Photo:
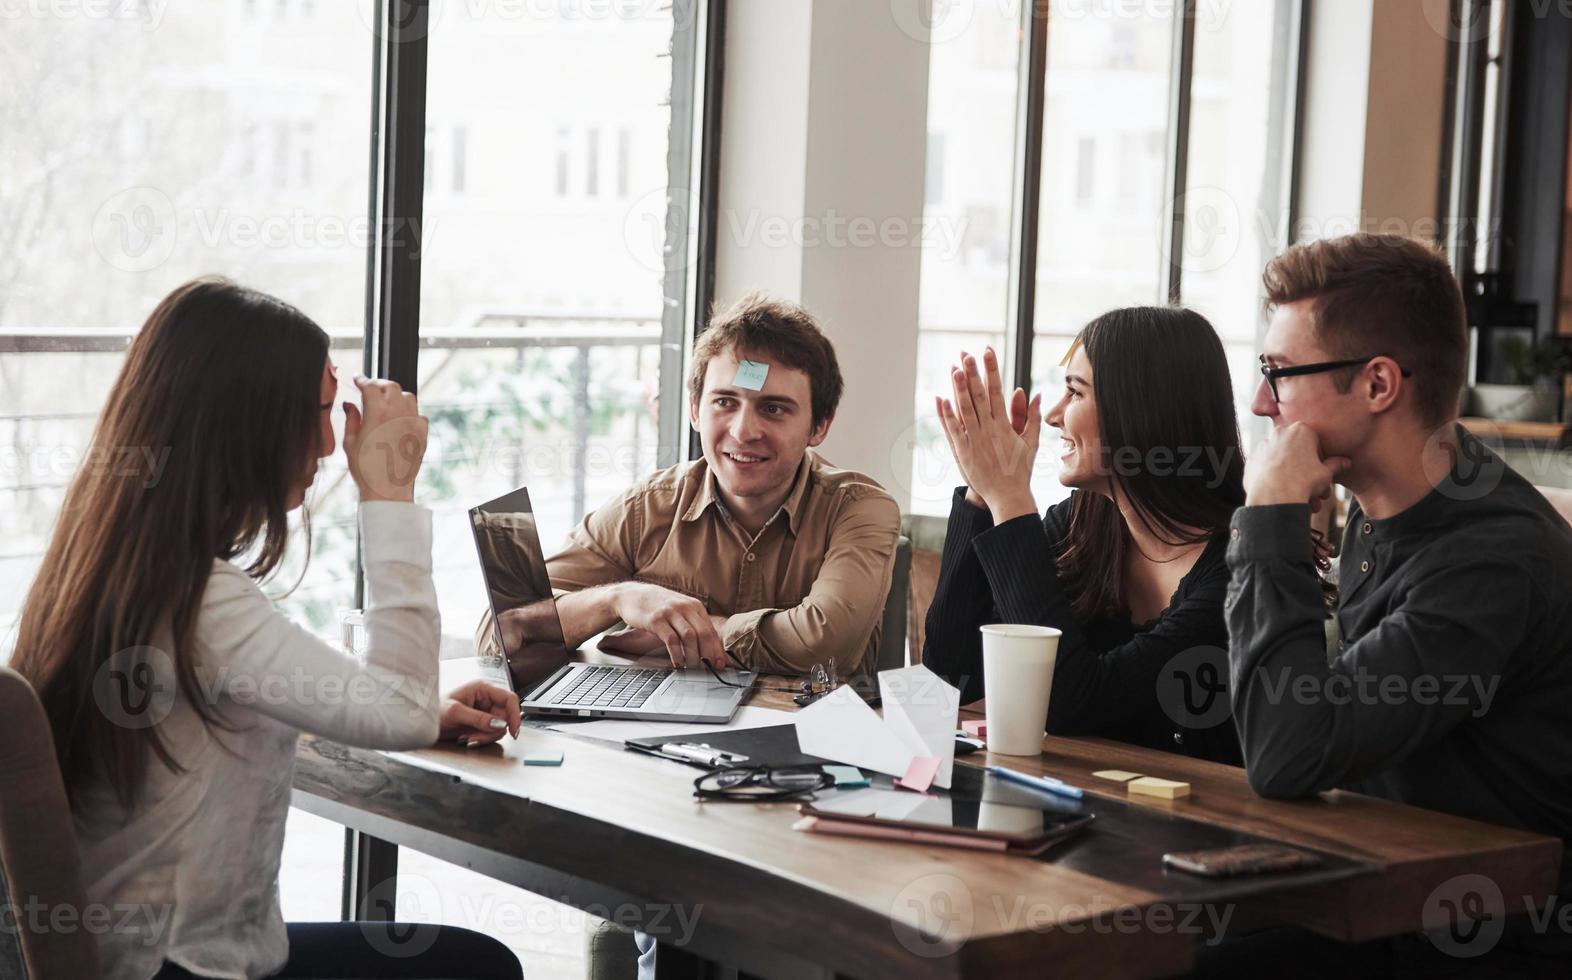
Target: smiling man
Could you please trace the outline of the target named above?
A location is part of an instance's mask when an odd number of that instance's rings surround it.
[[[703,446],[703,457],[657,472],[590,514],[571,534],[567,546],[546,563],[569,646],[619,623],[628,627],[605,637],[601,648],[636,655],[666,651],[676,666],[699,667],[701,659],[768,672],[802,675],[814,664],[833,662],[842,677],[872,671],[884,604],[890,584],[901,515],[894,499],[866,475],[832,467],[812,450],[827,438],[844,385],[833,347],[806,310],[753,294],[714,318],[696,346],[689,383],[690,418]],[[477,637],[483,650],[494,649],[488,614]]]
[[[1415,805],[1572,839],[1572,726],[1566,706],[1572,702],[1572,531],[1539,492],[1455,421],[1468,355],[1462,293],[1444,258],[1429,246],[1394,236],[1356,235],[1293,247],[1268,266],[1264,281],[1272,313],[1253,410],[1273,423],[1269,439],[1247,460],[1246,505],[1234,513],[1228,557],[1232,578],[1228,606],[1233,706],[1251,784],[1266,797],[1302,797],[1339,786]],[[1336,482],[1354,496],[1339,561],[1336,650],[1326,650],[1325,613],[1307,527]],[[1510,911],[1522,911],[1522,896],[1504,896]],[[1560,887],[1572,887],[1566,864]]]

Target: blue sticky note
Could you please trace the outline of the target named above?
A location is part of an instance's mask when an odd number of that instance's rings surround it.
[[[757,391],[762,390],[767,378],[769,365],[765,363],[741,360],[736,374],[732,382],[735,386]]]
[[[527,766],[561,766],[565,754],[559,750],[540,750],[527,753],[524,757],[523,764]]]
[[[856,767],[844,765],[827,765],[823,767],[825,772],[834,777],[836,787],[852,787],[869,786],[870,780]]]

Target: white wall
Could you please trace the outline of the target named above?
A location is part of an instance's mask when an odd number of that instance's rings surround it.
[[[1446,0],[1316,0],[1311,9],[1299,201],[1299,241],[1330,237],[1358,230],[1401,233],[1426,239],[1435,236],[1437,192],[1443,149]]]
[[[902,29],[888,3],[806,0],[788,3],[733,4],[729,9],[723,120],[716,301],[721,306],[750,289],[764,289],[802,304],[818,318],[836,346],[847,388],[824,452],[835,464],[866,472],[890,489],[903,504],[911,467],[907,433],[915,387],[918,290],[920,267],[917,227],[922,216],[925,173],[928,47]]]
[[[794,1],[783,3],[732,3],[727,10],[717,244],[716,306],[722,308],[748,290],[761,289],[793,301],[801,299],[802,250],[775,242],[773,230],[781,220],[798,220],[804,212],[812,3]]]

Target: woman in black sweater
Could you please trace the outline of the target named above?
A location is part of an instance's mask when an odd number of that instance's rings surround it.
[[[981,363],[968,354],[952,372],[955,400],[937,399],[937,410],[952,452],[968,484],[954,496],[936,593],[927,615],[923,663],[961,688],[963,703],[983,696],[980,625],[1002,622],[1048,626],[1061,630],[1047,725],[1050,733],[1097,735],[1236,765],[1242,758],[1227,706],[1227,634],[1222,607],[1230,575],[1224,560],[1229,516],[1244,500],[1240,443],[1227,362],[1216,332],[1200,314],[1174,307],[1114,309],[1087,324],[1070,350],[1062,396],[1044,418],[1040,393],[1029,401],[1019,388],[1006,402],[995,352],[987,349]],[[1029,485],[1044,420],[1062,434],[1059,478],[1073,494],[1040,516]]]

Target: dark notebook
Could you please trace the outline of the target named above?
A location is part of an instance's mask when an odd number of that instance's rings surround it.
[[[814,766],[833,763],[834,761],[801,753],[794,725],[775,726],[719,732],[713,735],[699,733],[676,736],[660,736],[627,740],[624,745],[628,748],[657,755],[661,746],[670,742],[700,744],[747,756],[746,765],[783,766]]]

